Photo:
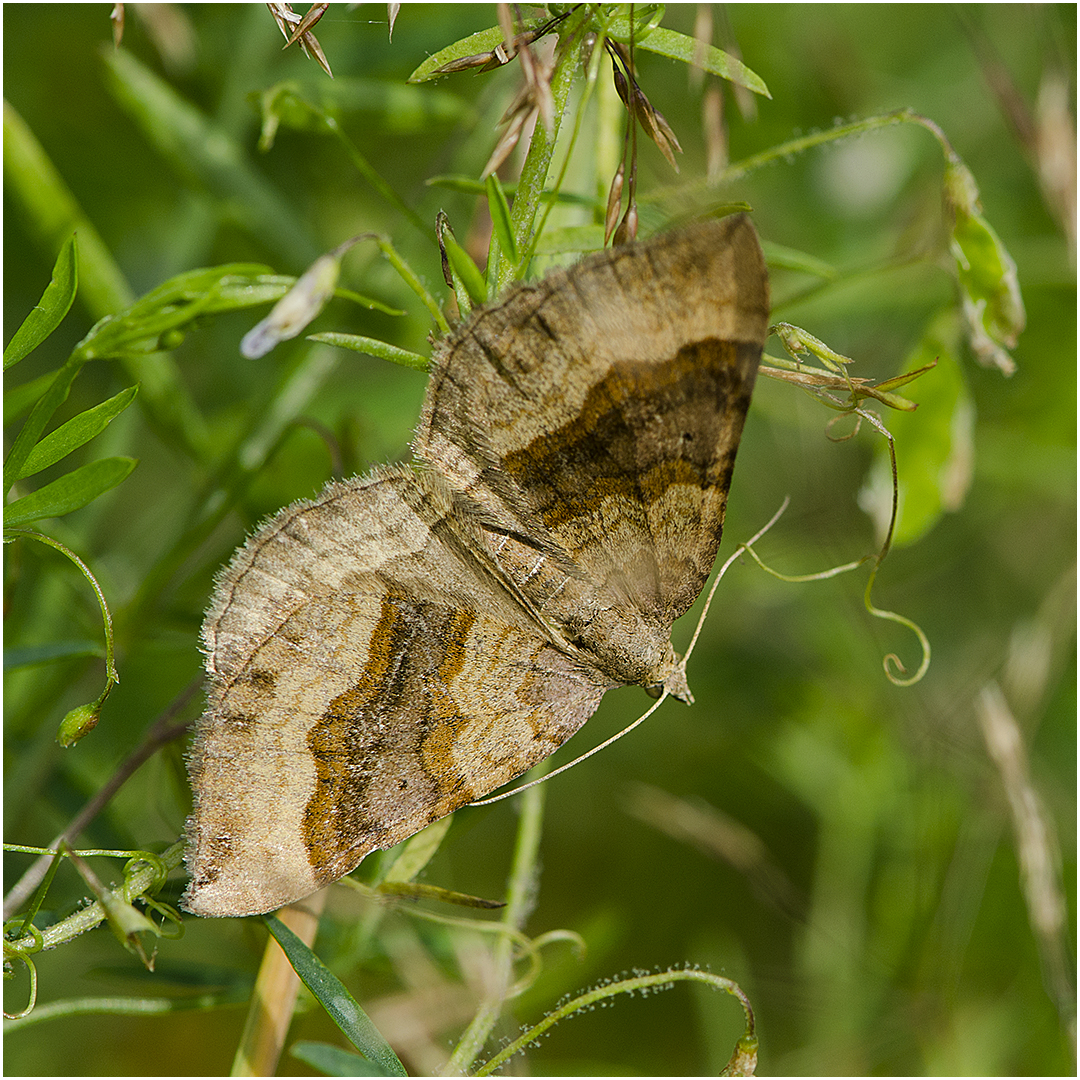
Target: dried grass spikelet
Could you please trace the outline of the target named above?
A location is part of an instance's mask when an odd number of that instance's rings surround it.
[[[332,79],[333,73],[320,45],[311,30],[324,14],[329,5],[325,3],[313,4],[303,16],[294,11],[290,3],[268,3],[267,5],[286,41],[285,49],[298,41],[305,54],[315,60]]]

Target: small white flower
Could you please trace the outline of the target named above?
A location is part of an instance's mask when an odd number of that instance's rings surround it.
[[[248,359],[261,358],[282,341],[294,338],[315,319],[332,296],[338,280],[341,259],[340,248],[329,254],[321,256],[299,277],[293,287],[280,299],[267,316],[243,337],[240,347],[241,354]]]

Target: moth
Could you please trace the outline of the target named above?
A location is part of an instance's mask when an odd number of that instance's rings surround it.
[[[608,689],[630,683],[692,701],[681,659],[670,644],[672,624],[698,597],[717,555],[735,458],[766,335],[769,304],[767,272],[756,233],[747,216],[737,214],[599,253],[484,307],[436,349],[411,464],[380,467],[368,475],[327,485],[317,498],[292,504],[260,527],[220,575],[202,632],[210,688],[189,761],[195,806],[187,825],[190,883],[182,903],[202,916],[241,916],[274,910],[346,875],[372,850],[387,848],[519,775],[555,751],[584,724]]]

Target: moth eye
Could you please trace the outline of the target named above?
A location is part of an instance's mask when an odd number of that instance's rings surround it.
[[[664,689],[661,684],[656,684],[644,687],[645,692],[651,697],[655,699],[659,699]]]
[[[682,440],[685,442],[689,442],[693,441],[693,434],[689,432],[684,432],[682,435]]]

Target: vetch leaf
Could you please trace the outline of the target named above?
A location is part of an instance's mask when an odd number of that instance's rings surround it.
[[[77,345],[74,355],[81,360],[115,357],[156,350],[163,335],[187,329],[197,317],[247,308],[280,298],[294,282],[293,278],[269,274],[266,267],[255,264],[227,264],[188,271],[171,278],[144,295],[122,312],[100,320]]]
[[[129,475],[137,463],[136,459],[124,457],[110,457],[93,462],[76,469],[34,492],[7,505],[4,510],[4,528],[11,528],[44,518],[62,516],[81,508],[120,483]]]
[[[3,367],[5,371],[25,357],[47,338],[59,325],[72,305],[77,289],[77,251],[74,233],[62,247],[53,269],[52,276],[37,306],[33,309],[13,336],[3,354]]]
[[[386,1070],[385,1075],[406,1076],[407,1072],[394,1052],[370,1019],[341,982],[302,940],[274,916],[265,916],[264,921],[284,952],[297,974],[345,1035],[363,1055]]]
[[[128,388],[104,402],[79,414],[45,437],[36,444],[23,465],[18,478],[25,478],[49,467],[92,439],[107,427],[110,422],[130,405],[139,389],[136,385]]]
[[[48,387],[35,403],[27,419],[15,440],[4,463],[3,472],[3,486],[5,494],[10,491],[26,460],[39,440],[49,420],[58,408],[67,398],[72,383],[84,363],[73,354],[55,374],[50,376]]]

